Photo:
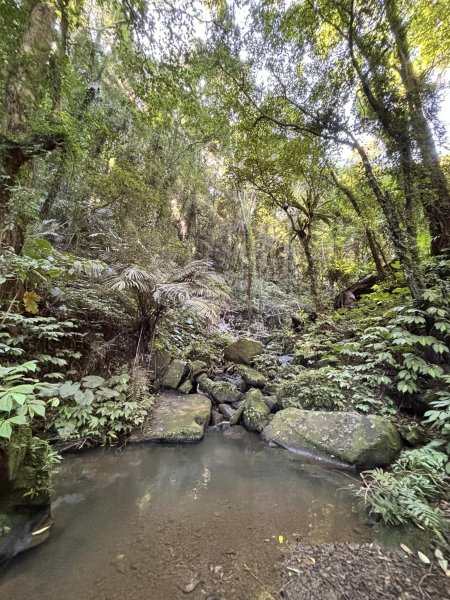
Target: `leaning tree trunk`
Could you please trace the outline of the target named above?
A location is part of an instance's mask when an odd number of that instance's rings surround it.
[[[431,192],[432,198],[423,197],[423,205],[429,221],[430,231],[432,237],[431,248],[431,254],[437,255],[450,246],[450,193],[447,180],[439,159],[431,128],[425,116],[419,81],[415,74],[411,59],[405,26],[402,20],[396,0],[385,0],[386,15],[395,41],[397,54],[400,64],[400,74],[406,93],[414,137],[419,149],[426,175],[426,186],[422,186]]]
[[[361,207],[357,198],[353,191],[342,183],[337,177],[334,171],[332,169],[330,172],[336,187],[344,193],[352,205],[362,224],[363,225],[367,241],[373,259],[380,279],[383,279],[386,275],[385,267],[383,265],[383,260],[378,250],[375,233],[367,223],[367,221],[363,214]]]
[[[418,256],[417,240],[409,235],[407,230],[402,227],[402,222],[396,205],[394,200],[389,193],[381,188],[375,176],[369,159],[362,145],[353,137],[353,147],[359,154],[364,170],[366,178],[385,217],[386,223],[386,231],[393,246],[400,263],[405,276],[406,282],[411,292],[413,299],[417,302],[422,302],[423,298],[423,291],[425,286],[420,264],[416,257]]]

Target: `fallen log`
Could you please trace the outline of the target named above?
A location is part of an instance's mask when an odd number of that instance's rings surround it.
[[[334,300],[334,309],[345,308],[352,308],[356,300],[364,294],[368,294],[373,291],[373,287],[380,279],[377,272],[373,272],[360,279],[338,294]]]

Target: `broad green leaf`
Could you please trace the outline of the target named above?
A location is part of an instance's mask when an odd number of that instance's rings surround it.
[[[59,389],[59,391],[61,398],[67,398],[71,396],[75,395],[76,392],[80,390],[80,385],[79,383],[75,383],[69,380],[68,379]]]
[[[26,417],[23,415],[17,415],[8,419],[10,423],[16,424],[19,425],[23,425],[27,423],[28,422]]]
[[[95,388],[101,386],[105,381],[106,380],[102,377],[93,375],[91,375],[83,377],[82,382],[83,380],[84,387],[89,388]]]
[[[0,437],[8,439],[10,439],[12,431],[12,429],[9,420],[5,420],[0,423]]]

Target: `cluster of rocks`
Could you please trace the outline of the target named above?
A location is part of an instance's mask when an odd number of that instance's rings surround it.
[[[255,358],[263,352],[263,345],[259,341],[241,338],[227,346],[224,351],[225,369],[219,373],[209,372],[207,363],[197,360],[191,362],[177,359],[169,360],[161,379],[162,387],[177,392],[165,394],[155,408],[152,419],[141,432],[131,437],[130,441],[197,441],[202,438],[208,424],[216,428],[226,429],[241,424],[248,430],[258,432],[266,442],[283,447],[300,455],[321,457],[334,459],[344,465],[363,467],[387,466],[396,458],[401,448],[400,434],[388,419],[373,415],[364,415],[354,412],[304,410],[297,408],[285,408],[279,405],[276,396],[271,395],[271,383],[268,376],[253,368]]]

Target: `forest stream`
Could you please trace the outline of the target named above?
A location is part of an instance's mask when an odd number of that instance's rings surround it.
[[[222,431],[209,430],[201,444],[165,445],[142,444],[114,450],[96,449],[67,456],[57,470],[52,509],[54,524],[50,538],[46,543],[19,556],[4,569],[0,598],[19,600],[79,600],[147,599],[158,600],[183,598],[236,599],[268,599],[279,596],[284,568],[280,559],[283,549],[297,541],[307,544],[334,542],[366,542],[387,534],[368,526],[367,521],[348,488],[352,475],[306,463],[283,449],[270,447],[255,434],[238,427]]]

